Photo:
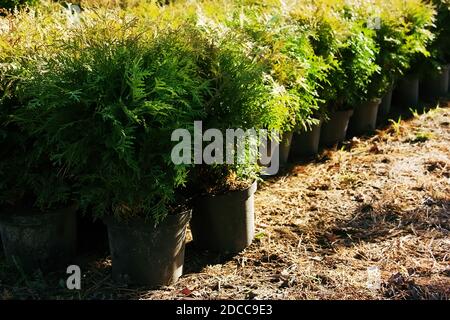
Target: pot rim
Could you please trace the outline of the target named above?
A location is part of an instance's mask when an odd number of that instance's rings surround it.
[[[56,216],[66,215],[75,213],[79,207],[78,203],[75,202],[71,204],[57,209],[52,209],[48,211],[42,211],[37,208],[30,208],[28,209],[23,207],[11,208],[4,213],[5,214],[0,214],[0,223],[6,225],[10,226],[14,225],[19,226],[38,226],[46,224]]]
[[[231,195],[232,196],[240,194],[245,194],[249,193],[251,195],[255,193],[257,189],[257,180],[255,180],[251,185],[244,189],[240,190],[235,190],[227,191],[226,193],[214,194],[208,194],[208,193],[201,195],[198,197],[199,199],[206,198],[213,198],[226,197]]]
[[[370,105],[374,104],[378,105],[381,104],[382,100],[381,98],[374,98],[364,101],[358,105],[358,107]]]
[[[149,228],[154,229],[165,226],[174,226],[178,224],[187,224],[191,218],[193,209],[189,208],[173,214],[169,214],[161,221],[156,225],[152,219],[145,219],[145,217],[139,216],[121,220],[118,219],[112,215],[106,216],[100,219],[109,227],[129,229],[129,228],[133,228],[141,230],[144,229],[148,230]]]
[[[343,110],[339,110],[331,112],[330,111],[330,115],[335,114],[349,114],[350,116],[353,115],[354,111],[354,108],[350,108],[352,109]]]

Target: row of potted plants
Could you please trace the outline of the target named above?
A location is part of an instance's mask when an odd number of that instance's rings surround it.
[[[436,17],[427,5],[419,2],[412,3],[396,2],[384,3],[380,0],[376,5],[376,10],[370,8],[374,2],[356,2],[352,5],[333,2],[334,9],[330,10],[330,4],[321,7],[326,9],[328,13],[338,11],[345,12],[346,20],[349,16],[353,25],[351,29],[354,33],[348,33],[339,45],[335,45],[335,50],[340,58],[339,64],[340,72],[332,71],[333,75],[321,89],[332,92],[330,97],[320,91],[318,98],[327,97],[325,105],[326,112],[317,117],[317,122],[305,130],[295,130],[294,138],[285,144],[292,143],[291,159],[317,154],[320,145],[326,147],[342,141],[349,135],[358,135],[375,131],[377,122],[381,122],[389,116],[393,96],[394,103],[405,108],[417,107],[419,103],[419,78],[420,80],[420,99],[431,100],[447,95],[448,86],[450,51],[448,37],[449,33],[448,26],[450,8],[448,2],[436,0],[433,4],[437,12]],[[316,32],[320,33],[321,28],[335,29],[337,24],[318,14],[319,10],[315,6],[314,13],[302,10],[305,17],[320,17],[321,22],[314,24]],[[329,39],[324,47],[331,51],[334,46]],[[289,147],[284,148],[289,151]]]
[[[177,164],[171,159],[174,143],[171,138],[174,131],[184,128],[193,134],[194,121],[202,120],[204,129],[251,128],[267,128],[277,126],[275,113],[279,107],[271,97],[273,82],[267,80],[260,64],[254,63],[246,53],[247,40],[235,33],[200,29],[188,21],[178,26],[159,25],[149,20],[138,21],[121,11],[85,11],[74,26],[67,28],[66,11],[55,11],[52,3],[45,8],[15,13],[9,22],[10,32],[3,35],[2,76],[2,129],[1,194],[2,206],[1,231],[6,257],[10,260],[17,259],[25,269],[48,268],[67,263],[73,256],[73,245],[69,251],[66,242],[74,245],[74,215],[77,208],[107,223],[113,266],[113,276],[116,280],[153,286],[170,283],[181,275],[184,257],[185,230],[193,212],[192,228],[195,241],[209,249],[236,253],[251,243],[254,232],[254,222],[239,213],[253,217],[253,200],[259,168],[257,163],[241,162],[195,166],[188,163]],[[235,221],[228,217],[235,213]]]
[[[1,141],[0,180],[1,201],[0,230],[6,257],[22,264],[26,269],[49,268],[69,263],[75,252],[75,213],[81,211],[107,223],[114,280],[153,286],[172,283],[182,274],[186,226],[190,222],[194,242],[200,247],[214,251],[236,253],[247,247],[254,238],[254,216],[253,197],[262,167],[249,160],[229,163],[197,164],[193,161],[174,163],[171,156],[177,141],[172,141],[174,130],[185,129],[194,137],[194,121],[202,120],[203,129],[213,128],[222,132],[230,128],[274,130],[282,134],[280,161],[288,160],[290,140],[301,147],[293,149],[299,154],[317,153],[319,140],[325,146],[344,140],[351,113],[350,129],[354,135],[374,129],[380,102],[385,117],[389,112],[389,92],[395,81],[429,60],[433,52],[444,52],[445,23],[434,23],[436,10],[442,17],[446,7],[441,3],[436,7],[418,0],[356,2],[316,0],[282,5],[276,1],[232,1],[178,2],[165,6],[144,2],[125,8],[85,8],[80,14],[50,2],[44,2],[1,18],[0,49],[0,137]],[[248,147],[244,159],[251,159]],[[192,160],[194,153],[182,157]]]

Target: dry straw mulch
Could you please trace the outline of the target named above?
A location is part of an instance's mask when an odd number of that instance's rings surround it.
[[[373,136],[353,139],[338,150],[325,151],[313,161],[289,167],[284,174],[261,183],[256,196],[257,236],[253,244],[239,255],[228,257],[199,252],[188,243],[185,266],[185,274],[176,285],[153,290],[119,287],[113,284],[110,277],[110,259],[96,256],[96,263],[86,262],[84,266],[83,290],[75,293],[64,289],[63,274],[46,277],[41,275],[4,278],[9,269],[5,267],[0,273],[0,298],[70,298],[195,299],[450,299],[450,109],[445,105],[409,120],[391,124]],[[378,267],[381,274],[381,285],[379,289],[367,289],[368,267]],[[90,261],[91,255],[83,261]]]

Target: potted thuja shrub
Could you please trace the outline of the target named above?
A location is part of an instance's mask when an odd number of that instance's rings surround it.
[[[435,22],[432,31],[435,36],[428,48],[431,56],[427,59],[422,59],[422,75],[420,85],[420,96],[426,99],[432,99],[446,96],[449,90],[450,51],[450,28],[449,24],[450,14],[450,4],[448,1],[438,0],[434,0],[433,3],[435,5],[437,13]]]
[[[198,63],[202,56],[203,43],[189,26],[174,30],[153,30],[141,29],[138,24],[134,26],[122,25],[120,20],[106,18],[84,26],[83,35],[74,33],[70,41],[61,41],[60,45],[64,47],[64,55],[54,55],[48,58],[41,72],[36,71],[29,89],[36,97],[34,102],[42,105],[35,123],[52,143],[53,155],[77,178],[79,206],[84,210],[90,209],[94,217],[102,219],[107,225],[112,262],[112,277],[119,282],[149,286],[167,285],[177,280],[182,274],[184,260],[185,232],[191,213],[187,202],[179,190],[186,181],[189,165],[174,163],[171,158],[171,151],[175,143],[171,139],[172,132],[179,128],[192,129],[194,119],[201,117],[204,97],[208,87],[198,68]],[[100,29],[102,37],[96,36]]]
[[[372,81],[379,84],[378,88],[385,90],[380,92],[383,96],[377,117],[382,121],[386,120],[390,113],[392,102],[398,105],[412,106],[418,104],[418,87],[419,83],[417,75],[413,72],[409,72],[410,65],[413,58],[417,55],[427,54],[426,47],[431,35],[428,29],[429,25],[432,20],[432,8],[423,2],[414,0],[410,1],[386,3],[379,6],[377,12],[372,13],[373,17],[368,19],[378,19],[378,25],[373,26],[376,33],[376,41],[378,50],[376,63],[381,67],[380,72],[374,75]],[[378,87],[371,84],[371,90]],[[370,10],[365,10],[365,12],[370,12]]]
[[[323,144],[328,145],[340,139],[335,139],[336,128],[333,123],[339,118],[336,106],[340,105],[337,96],[337,87],[332,84],[332,75],[336,75],[339,68],[338,54],[340,42],[337,38],[345,38],[344,36],[332,31],[334,29],[332,20],[327,16],[333,9],[321,12],[319,8],[315,8],[316,14],[307,11],[299,10],[291,17],[296,25],[293,29],[296,35],[296,43],[302,46],[290,46],[292,52],[303,67],[303,75],[298,83],[300,105],[298,109],[297,118],[291,150],[291,159],[295,159],[312,156],[318,153],[320,144],[322,127],[326,121],[330,123],[324,129],[331,133],[326,133],[322,139]],[[328,116],[328,105],[333,106],[332,109],[336,111],[331,120]],[[346,119],[351,115],[344,112]],[[301,47],[302,51],[293,50]],[[342,129],[346,128],[345,122]],[[345,132],[341,135],[345,138]],[[333,23],[338,23],[338,20]]]
[[[274,30],[273,47],[278,48],[279,52],[272,52],[273,56],[272,73],[278,84],[283,84],[285,89],[279,93],[279,101],[283,102],[287,114],[282,129],[283,134],[279,146],[279,158],[281,167],[285,164],[289,158],[317,153],[320,133],[321,117],[318,102],[318,91],[319,83],[325,79],[327,67],[322,58],[315,55],[314,50],[309,40],[307,32],[298,26],[293,25],[288,28],[281,28],[282,32],[278,29]]]
[[[35,96],[25,94],[23,89],[32,78],[32,71],[41,64],[41,57],[52,54],[56,50],[56,46],[52,46],[52,37],[40,37],[44,32],[57,28],[58,23],[41,25],[38,32],[31,32],[30,25],[34,26],[45,19],[40,19],[40,13],[30,15],[20,12],[15,12],[21,19],[11,19],[9,29],[1,34],[0,41],[1,52],[0,57],[0,231],[6,260],[26,271],[40,270],[47,271],[72,264],[76,247],[76,204],[74,178],[63,166],[51,157],[48,141],[42,133],[34,127],[34,112],[29,112],[27,106]]]
[[[397,24],[402,36],[399,40],[402,44],[401,53],[406,59],[403,65],[403,77],[399,78],[396,85],[393,96],[393,103],[399,106],[407,109],[415,107],[419,104],[419,88],[421,68],[422,62],[427,59],[430,55],[428,48],[435,36],[432,32],[432,28],[434,21],[435,11],[432,4],[415,0],[411,0],[398,5],[398,9],[401,13],[400,22]],[[400,23],[405,20],[408,23]]]
[[[325,146],[329,146],[344,140],[346,136],[350,118],[356,112],[355,120],[358,127],[363,127],[367,120],[366,107],[372,108],[373,101],[366,101],[367,97],[367,92],[370,80],[374,73],[378,71],[378,67],[375,62],[376,48],[369,30],[361,26],[360,22],[356,21],[348,24],[351,31],[350,36],[346,39],[345,44],[339,50],[340,56],[340,60],[329,73],[329,84],[322,90],[324,100],[327,101],[328,115],[328,120],[322,125],[321,134],[321,144]],[[376,107],[377,109],[380,102],[378,101]]]
[[[313,48],[309,40],[307,32],[298,25],[291,24],[280,12],[274,10],[256,16],[253,12],[247,12],[247,19],[244,29],[252,42],[252,55],[264,68],[265,72],[272,83],[271,96],[271,103],[273,110],[272,128],[278,130],[279,138],[269,140],[268,150],[277,150],[277,160],[280,166],[285,166],[289,158],[293,141],[294,132],[299,131],[308,126],[313,112],[317,107],[316,90],[317,80],[323,76],[324,64],[320,58],[315,56]]]
[[[379,72],[376,72],[372,77],[368,95],[375,98],[381,97],[381,102],[378,111],[377,118],[381,121],[386,120],[390,113],[392,105],[393,92],[395,87],[395,80],[403,74],[404,69],[408,64],[408,55],[405,49],[405,39],[406,35],[401,26],[401,11],[397,10],[392,10],[391,6],[381,6],[375,17],[368,17],[368,19],[378,19],[378,24],[374,30],[376,34],[375,38],[376,44],[378,48],[376,56],[376,63],[380,68]]]
[[[345,104],[352,107],[353,113],[349,123],[349,130],[350,134],[358,135],[375,130],[378,110],[381,100],[381,92],[385,90],[384,82],[384,78],[377,78],[381,68],[376,62],[378,51],[375,40],[375,34],[373,30],[366,27],[364,22],[357,21],[352,24],[352,34],[348,39],[348,46],[342,50],[343,68],[345,75],[348,90],[345,96]]]
[[[296,99],[287,100],[289,108],[289,115],[286,127],[291,129],[286,132],[294,133],[291,139],[290,159],[294,159],[298,157],[314,155],[318,152],[322,121],[325,117],[323,101],[319,99],[319,92],[321,88],[321,83],[325,81],[329,67],[322,57],[315,54],[314,49],[309,39],[308,34],[304,28],[290,27],[282,39],[285,46],[282,50],[289,59],[285,59],[287,73],[279,77],[282,79],[289,79],[288,84],[288,93],[295,96]],[[280,161],[283,163],[282,153],[283,149],[280,149]]]
[[[264,75],[260,65],[252,61],[245,53],[245,38],[238,37],[238,41],[231,41],[236,35],[229,33],[223,41],[219,39],[215,51],[210,54],[213,67],[210,72],[214,87],[213,94],[205,106],[205,117],[203,122],[204,140],[208,141],[202,149],[204,158],[196,165],[191,178],[191,189],[195,191],[193,215],[190,224],[194,243],[197,247],[211,251],[223,253],[236,253],[246,248],[253,241],[255,229],[254,196],[260,167],[258,163],[258,140],[251,132],[255,132],[264,127],[264,120],[270,120],[270,90],[264,82]]]
[[[365,70],[358,65],[361,56],[366,54],[366,48],[360,42],[366,38],[358,29],[353,26],[353,22],[339,15],[330,15],[331,8],[320,11],[318,7],[318,13],[312,19],[308,28],[312,28],[313,34],[310,38],[315,54],[322,59],[326,66],[326,77],[319,79],[318,94],[321,104],[320,113],[323,121],[320,131],[320,146],[331,146],[345,139],[350,118],[353,113],[353,106],[349,102],[357,93],[360,88],[360,84],[365,82],[368,77]],[[303,23],[300,18],[299,23]]]
[[[65,171],[63,167],[56,165],[49,157],[45,140],[38,134],[32,131],[27,124],[31,117],[26,118],[31,115],[24,111],[23,102],[18,100],[13,89],[16,86],[7,80],[6,70],[0,80],[2,89],[9,88],[4,91],[0,103],[0,231],[5,255],[8,262],[16,265],[23,270],[32,272],[38,269],[45,271],[53,270],[60,267],[66,267],[73,262],[76,246],[76,214],[77,206],[74,195],[73,177]]]

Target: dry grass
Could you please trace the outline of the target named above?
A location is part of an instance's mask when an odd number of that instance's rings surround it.
[[[450,112],[448,108],[438,108],[410,120],[401,122],[379,131],[375,136],[350,140],[341,150],[324,151],[315,161],[291,167],[282,175],[262,183],[256,196],[257,236],[253,244],[239,255],[228,257],[199,252],[188,243],[184,275],[176,285],[153,290],[119,287],[115,286],[110,279],[110,262],[107,258],[97,259],[95,264],[84,263],[83,291],[71,293],[50,282],[62,275],[13,278],[0,280],[0,298],[22,297],[33,298],[52,297],[69,298],[200,299],[450,299]],[[367,267],[377,266],[381,272],[381,289],[367,289]],[[6,266],[0,276],[7,274]]]

